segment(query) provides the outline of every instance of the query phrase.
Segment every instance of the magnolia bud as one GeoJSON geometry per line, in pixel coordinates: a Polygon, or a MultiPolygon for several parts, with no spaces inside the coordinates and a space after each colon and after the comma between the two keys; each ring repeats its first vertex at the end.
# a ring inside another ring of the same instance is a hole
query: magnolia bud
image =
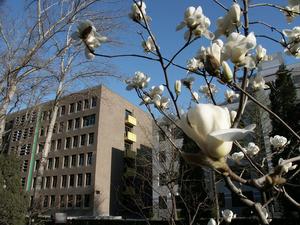
{"type": "Polygon", "coordinates": [[[220,62],[212,55],[207,55],[206,58],[204,65],[205,68],[208,73],[212,76],[216,76],[218,77],[220,73],[220,62]]]}
{"type": "Polygon", "coordinates": [[[176,80],[175,83],[174,87],[176,95],[179,95],[181,92],[181,80],[176,80]]]}
{"type": "Polygon", "coordinates": [[[229,82],[231,81],[233,77],[233,73],[232,73],[231,69],[226,61],[223,61],[222,64],[223,72],[222,76],[222,80],[225,82],[229,82]]]}

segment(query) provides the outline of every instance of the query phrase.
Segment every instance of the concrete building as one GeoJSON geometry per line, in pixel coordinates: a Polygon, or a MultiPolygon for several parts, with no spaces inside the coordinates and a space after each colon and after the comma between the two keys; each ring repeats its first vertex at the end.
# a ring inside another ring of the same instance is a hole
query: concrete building
{"type": "MultiPolygon", "coordinates": [[[[51,150],[48,157],[47,167],[43,176],[42,189],[38,191],[41,203],[42,211],[47,214],[58,212],[66,212],[68,216],[120,216],[122,211],[121,207],[122,181],[124,174],[126,157],[134,157],[142,153],[151,152],[152,134],[152,121],[148,114],[105,87],[101,86],[86,90],[63,97],[59,102],[60,107],[51,144],[51,150]]],[[[8,116],[6,128],[9,132],[6,149],[10,152],[15,152],[21,157],[22,183],[23,188],[29,186],[29,193],[33,196],[37,170],[43,149],[52,106],[52,102],[48,102],[39,106],[42,110],[36,154],[32,153],[35,129],[37,121],[37,108],[26,109],[12,114],[8,116]],[[31,183],[30,178],[30,162],[34,162],[34,169],[31,183]]]]}

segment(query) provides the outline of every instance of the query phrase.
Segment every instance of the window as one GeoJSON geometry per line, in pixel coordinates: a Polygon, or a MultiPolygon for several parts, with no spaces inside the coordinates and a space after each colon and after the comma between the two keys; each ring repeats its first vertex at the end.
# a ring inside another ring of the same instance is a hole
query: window
{"type": "Polygon", "coordinates": [[[83,117],[83,127],[91,126],[95,124],[95,114],[94,114],[87,116],[83,117]]]}
{"type": "Polygon", "coordinates": [[[54,167],[57,169],[59,166],[59,157],[55,157],[54,167]]]}
{"type": "Polygon", "coordinates": [[[67,183],[67,175],[62,175],[62,180],[61,187],[64,188],[66,187],[67,183]]]}
{"type": "Polygon", "coordinates": [[[89,152],[87,156],[87,165],[92,165],[92,157],[93,153],[91,152],[89,152]]]}
{"type": "Polygon", "coordinates": [[[80,145],[83,146],[85,145],[86,141],[86,134],[82,134],[84,135],[81,135],[81,140],[80,145]]]}
{"type": "Polygon", "coordinates": [[[48,161],[48,165],[47,169],[50,170],[52,170],[53,166],[53,158],[49,158],[48,161]]]}
{"type": "Polygon", "coordinates": [[[89,145],[92,145],[94,142],[94,133],[89,133],[89,142],[88,140],[89,145]]]}
{"type": "Polygon", "coordinates": [[[35,163],[35,171],[37,171],[39,169],[40,161],[41,160],[36,160],[35,163]]]}
{"type": "Polygon", "coordinates": [[[82,101],[78,101],[77,103],[77,107],[76,111],[78,112],[82,110],[82,101]]]}
{"type": "Polygon", "coordinates": [[[127,119],[130,114],[131,117],[132,113],[132,112],[126,109],[125,112],[125,119],[127,119]]]}
{"type": "Polygon", "coordinates": [[[80,127],[80,118],[76,118],[75,121],[75,129],[79,129],[80,127]]]}
{"type": "Polygon", "coordinates": [[[48,207],[48,196],[46,196],[48,195],[44,196],[43,207],[48,207]]]}
{"type": "Polygon", "coordinates": [[[84,154],[80,154],[79,157],[79,166],[83,166],[84,164],[84,154]]]}
{"type": "Polygon", "coordinates": [[[64,168],[67,168],[69,165],[69,156],[64,156],[64,168]]]}
{"type": "Polygon", "coordinates": [[[73,139],[73,148],[79,147],[78,146],[78,136],[74,136],[73,139]]]}
{"type": "Polygon", "coordinates": [[[53,133],[54,135],[57,131],[57,124],[56,122],[53,128],[53,133]]]}
{"type": "Polygon", "coordinates": [[[29,129],[28,137],[32,137],[34,129],[35,128],[31,127],[29,129]]]}
{"type": "Polygon", "coordinates": [[[167,209],[167,196],[159,196],[159,208],[162,209],[167,209]]]}
{"type": "Polygon", "coordinates": [[[47,176],[46,179],[46,187],[47,189],[50,188],[50,176],[47,176]]]}
{"type": "Polygon", "coordinates": [[[33,190],[36,186],[36,177],[34,177],[33,180],[32,184],[32,188],[33,190]]]}
{"type": "Polygon", "coordinates": [[[69,187],[73,187],[74,185],[74,174],[71,174],[69,178],[69,187]]]}
{"type": "Polygon", "coordinates": [[[50,207],[54,207],[55,203],[55,195],[51,195],[50,200],[50,207]]]}
{"type": "Polygon", "coordinates": [[[62,107],[61,105],[60,112],[60,116],[66,115],[65,114],[65,110],[66,108],[64,104],[62,107]]]}
{"type": "Polygon", "coordinates": [[[68,202],[67,207],[69,208],[73,207],[73,195],[68,195],[68,202]]]}
{"type": "Polygon", "coordinates": [[[65,149],[69,149],[71,145],[71,138],[69,137],[66,138],[65,149]]]}
{"type": "Polygon", "coordinates": [[[22,171],[25,172],[27,171],[28,165],[28,160],[24,160],[22,166],[22,171]]]}
{"type": "Polygon", "coordinates": [[[84,102],[84,109],[89,109],[89,99],[85,99],[84,102]]]}
{"type": "Polygon", "coordinates": [[[60,197],[60,208],[64,208],[65,206],[65,197],[66,196],[62,195],[60,197]]]}
{"type": "Polygon", "coordinates": [[[45,131],[44,127],[41,127],[40,132],[40,136],[44,136],[45,135],[45,131]]]}
{"type": "Polygon", "coordinates": [[[26,179],[27,178],[23,177],[21,179],[21,185],[23,189],[25,187],[26,179]]]}
{"type": "Polygon", "coordinates": [[[59,139],[57,141],[57,145],[56,149],[59,150],[61,149],[62,141],[63,140],[59,139]]]}
{"type": "Polygon", "coordinates": [[[90,200],[91,202],[90,196],[91,195],[88,194],[84,195],[84,207],[90,207],[90,200]]]}
{"type": "Polygon", "coordinates": [[[71,160],[71,166],[74,167],[76,166],[76,155],[72,155],[71,160]]]}
{"type": "Polygon", "coordinates": [[[42,114],[41,120],[42,118],[42,120],[46,120],[47,116],[47,111],[43,111],[42,114]]]}
{"type": "Polygon", "coordinates": [[[31,144],[26,144],[22,146],[19,153],[20,156],[27,155],[29,155],[31,150],[31,144]]]}
{"type": "Polygon", "coordinates": [[[97,98],[98,97],[94,96],[92,98],[92,107],[95,107],[97,103],[97,98]]]}
{"type": "Polygon", "coordinates": [[[23,135],[23,139],[26,139],[28,136],[28,128],[27,128],[25,129],[24,130],[23,135]]]}
{"type": "Polygon", "coordinates": [[[74,113],[75,109],[75,104],[73,103],[72,102],[69,106],[69,113],[74,113]]]}
{"type": "Polygon", "coordinates": [[[36,119],[37,113],[38,112],[34,111],[31,113],[31,117],[29,122],[32,123],[34,123],[36,119]]]}
{"type": "Polygon", "coordinates": [[[44,148],[44,143],[40,143],[38,147],[38,151],[36,152],[43,152],[44,148]]]}
{"type": "Polygon", "coordinates": [[[67,129],[67,130],[71,130],[73,125],[73,120],[68,120],[67,129]]]}
{"type": "Polygon", "coordinates": [[[83,185],[83,174],[78,174],[77,177],[77,186],[80,187],[83,185]]]}
{"type": "Polygon", "coordinates": [[[160,173],[159,176],[159,185],[162,186],[166,185],[167,183],[167,177],[166,173],[160,173]]]}
{"type": "Polygon", "coordinates": [[[59,131],[57,132],[62,133],[64,129],[64,122],[60,122],[59,127],[59,131]]]}
{"type": "Polygon", "coordinates": [[[86,180],[85,185],[87,186],[91,185],[91,173],[86,173],[86,180]]]}
{"type": "Polygon", "coordinates": [[[56,188],[57,186],[57,176],[53,176],[52,181],[52,188],[56,188]]]}
{"type": "Polygon", "coordinates": [[[76,202],[75,206],[79,208],[81,207],[82,201],[82,196],[80,195],[76,195],[76,202]]]}
{"type": "Polygon", "coordinates": [[[51,140],[51,146],[50,150],[53,151],[55,151],[56,143],[56,141],[55,140],[51,140]]]}
{"type": "Polygon", "coordinates": [[[45,182],[45,177],[42,177],[41,188],[42,190],[44,187],[44,182],[45,184],[44,180],[45,182]]]}

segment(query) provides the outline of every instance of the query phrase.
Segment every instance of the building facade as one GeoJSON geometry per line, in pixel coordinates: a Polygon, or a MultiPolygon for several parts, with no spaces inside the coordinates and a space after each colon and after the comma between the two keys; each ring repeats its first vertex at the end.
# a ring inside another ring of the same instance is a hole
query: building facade
{"type": "Polygon", "coordinates": [[[69,216],[119,216],[122,211],[121,206],[122,181],[125,169],[125,160],[128,155],[136,156],[140,152],[151,151],[152,135],[152,122],[148,114],[105,87],[101,86],[76,93],[63,97],[59,102],[60,106],[51,142],[51,148],[47,160],[46,170],[44,171],[41,190],[35,190],[37,171],[44,145],[53,102],[49,102],[41,105],[37,108],[26,109],[12,114],[8,116],[6,130],[8,131],[6,137],[7,142],[6,151],[15,153],[20,156],[22,163],[21,167],[22,173],[22,186],[28,190],[33,199],[34,193],[38,193],[39,198],[34,200],[40,202],[41,212],[47,214],[58,212],[65,212],[69,216]],[[35,145],[34,139],[37,122],[38,109],[42,110],[36,143],[36,155],[32,152],[35,145]],[[31,174],[30,166],[34,167],[31,174]]]}

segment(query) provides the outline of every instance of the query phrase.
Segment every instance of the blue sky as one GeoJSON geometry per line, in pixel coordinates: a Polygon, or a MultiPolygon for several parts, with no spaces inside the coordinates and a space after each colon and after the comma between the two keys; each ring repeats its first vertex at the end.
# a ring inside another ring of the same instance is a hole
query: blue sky
{"type": "MultiPolygon", "coordinates": [[[[211,25],[210,29],[212,32],[216,30],[215,22],[218,17],[224,15],[225,11],[219,6],[211,0],[146,0],[147,9],[147,13],[152,19],[150,25],[162,53],[166,58],[170,58],[184,43],[183,35],[185,30],[175,32],[176,25],[182,21],[185,9],[189,6],[202,6],[204,14],[211,19],[211,25]]],[[[124,11],[124,16],[120,19],[125,23],[124,28],[117,33],[118,39],[124,43],[119,46],[103,45],[96,51],[105,54],[126,54],[131,53],[144,55],[144,53],[141,47],[141,39],[137,32],[142,32],[147,39],[146,32],[137,24],[131,21],[126,15],[130,12],[132,0],[122,0],[121,4],[124,11]]],[[[163,75],[159,63],[142,60],[137,58],[121,58],[109,60],[116,68],[117,74],[126,77],[132,76],[135,71],[141,71],[147,74],[152,78],[149,86],[158,85],[163,82],[162,77],[163,75]]],[[[259,20],[263,21],[275,26],[280,30],[290,28],[299,25],[300,17],[296,18],[293,23],[287,24],[284,15],[276,9],[268,7],[250,9],[249,13],[250,21],[259,20]]],[[[106,79],[102,82],[111,89],[127,99],[131,102],[137,104],[140,102],[133,91],[130,92],[125,90],[126,84],[115,79],[106,79]]],[[[187,60],[194,56],[201,46],[208,46],[210,42],[203,37],[190,46],[180,55],[176,58],[175,62],[181,65],[185,66],[187,60]]],[[[269,54],[284,50],[279,45],[266,39],[258,38],[257,42],[267,49],[269,54]]],[[[266,34],[274,38],[279,40],[280,36],[266,28],[259,25],[252,25],[249,31],[253,31],[257,34],[266,34]]],[[[186,73],[180,69],[172,68],[169,71],[170,80],[172,85],[175,80],[185,77],[186,73]]],[[[20,0],[7,1],[11,6],[15,13],[21,8],[20,0]]],[[[262,1],[264,2],[275,3],[283,6],[287,5],[287,0],[269,1],[262,1]]],[[[197,91],[204,81],[199,79],[193,88],[197,91]]],[[[227,7],[230,7],[232,1],[226,0],[218,0],[227,7]]],[[[297,60],[291,57],[287,57],[285,62],[290,63],[297,62],[297,60]]],[[[219,102],[223,101],[222,89],[216,97],[219,102]]],[[[252,0],[251,4],[257,3],[261,1],[252,0]]],[[[187,101],[182,101],[184,107],[187,101]]],[[[205,102],[203,96],[201,102],[205,102]]],[[[109,8],[115,5],[108,5],[109,8]]],[[[212,82],[217,84],[217,81],[212,82]]]]}
{"type": "MultiPolygon", "coordinates": [[[[207,0],[150,0],[146,1],[147,7],[147,13],[152,19],[151,28],[156,38],[162,52],[165,57],[170,58],[184,43],[183,35],[184,31],[175,31],[175,26],[182,21],[185,9],[189,6],[202,6],[204,14],[211,19],[211,24],[210,30],[215,32],[215,21],[219,16],[223,16],[225,12],[222,8],[211,1],[207,0]]],[[[121,74],[131,76],[136,71],[142,71],[151,76],[150,86],[157,85],[161,82],[162,72],[158,64],[153,62],[142,60],[135,58],[123,58],[113,61],[118,68],[121,74]]],[[[267,7],[251,9],[249,13],[250,21],[254,21],[261,20],[280,29],[291,29],[295,26],[299,25],[300,20],[297,17],[292,24],[287,23],[283,14],[276,9],[267,7]]],[[[141,45],[141,39],[137,32],[141,32],[146,33],[137,24],[130,22],[129,18],[124,18],[129,24],[127,31],[121,34],[120,39],[124,40],[124,46],[121,48],[107,50],[106,48],[97,50],[109,53],[113,50],[113,52],[144,54],[141,45]]],[[[205,38],[201,38],[182,53],[175,61],[177,63],[181,65],[186,65],[187,60],[195,55],[200,46],[208,46],[209,42],[205,38]]],[[[125,91],[125,85],[119,82],[113,81],[105,81],[106,85],[132,102],[139,102],[134,93],[125,91]]],[[[262,38],[258,38],[257,43],[262,45],[267,49],[269,54],[284,50],[278,44],[262,38]]],[[[276,39],[280,40],[280,36],[276,33],[260,25],[252,25],[249,31],[253,31],[257,34],[266,34],[276,39]]],[[[169,73],[172,82],[185,76],[185,72],[177,69],[171,69],[169,73]]],[[[286,62],[291,64],[298,61],[292,57],[286,57],[286,62]]],[[[278,5],[287,6],[287,0],[275,1],[278,5]]],[[[216,97],[219,102],[223,101],[222,89],[216,97]]],[[[198,90],[200,85],[205,81],[200,79],[195,85],[195,90],[198,90]]],[[[229,8],[231,1],[223,0],[222,3],[229,8]]],[[[131,1],[129,0],[126,3],[128,8],[128,12],[130,12],[131,1]]],[[[251,4],[260,2],[252,0],[251,4]]],[[[265,2],[274,3],[274,1],[263,1],[265,2]]],[[[201,102],[205,102],[203,96],[201,102]]],[[[215,80],[213,83],[218,84],[215,80]]]]}

